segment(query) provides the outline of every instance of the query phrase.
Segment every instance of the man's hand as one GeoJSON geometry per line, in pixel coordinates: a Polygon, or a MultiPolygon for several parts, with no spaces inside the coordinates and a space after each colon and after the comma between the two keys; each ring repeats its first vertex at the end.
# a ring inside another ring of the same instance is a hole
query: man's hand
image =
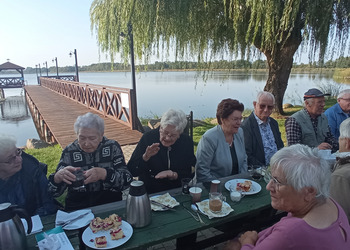
{"type": "Polygon", "coordinates": [[[325,142],[321,143],[318,147],[318,149],[323,150],[330,149],[333,147],[331,145],[325,142]]]}

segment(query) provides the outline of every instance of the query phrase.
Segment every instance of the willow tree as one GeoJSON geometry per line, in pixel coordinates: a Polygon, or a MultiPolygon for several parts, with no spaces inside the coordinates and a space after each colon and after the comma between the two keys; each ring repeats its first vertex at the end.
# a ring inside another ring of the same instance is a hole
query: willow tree
{"type": "Polygon", "coordinates": [[[350,11],[350,0],[344,0],[95,0],[90,8],[91,28],[96,30],[98,43],[102,52],[108,52],[113,60],[117,52],[121,53],[124,59],[129,57],[129,40],[120,34],[127,34],[132,26],[136,56],[147,61],[153,52],[160,56],[167,56],[168,50],[175,49],[176,59],[194,58],[199,62],[209,62],[217,57],[238,56],[249,58],[257,50],[266,56],[269,68],[269,72],[265,90],[273,93],[276,98],[276,107],[278,112],[283,113],[282,104],[293,62],[293,57],[300,45],[309,50],[309,60],[317,58],[321,63],[326,55],[342,55],[345,49],[349,47],[350,11]]]}

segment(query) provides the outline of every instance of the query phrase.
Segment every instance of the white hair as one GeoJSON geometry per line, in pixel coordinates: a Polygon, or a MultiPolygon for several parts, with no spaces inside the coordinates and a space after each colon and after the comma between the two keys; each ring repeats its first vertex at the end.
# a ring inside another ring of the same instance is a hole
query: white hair
{"type": "Polygon", "coordinates": [[[187,121],[186,116],[184,112],[180,110],[169,109],[168,111],[164,113],[161,119],[160,124],[161,127],[164,128],[169,125],[175,126],[175,128],[180,134],[183,132],[187,125],[187,121]]]}
{"type": "Polygon", "coordinates": [[[2,134],[0,134],[0,155],[1,157],[10,150],[16,147],[16,143],[17,141],[15,137],[10,135],[2,134]]]}
{"type": "Polygon", "coordinates": [[[317,197],[321,199],[325,199],[329,197],[329,189],[331,173],[331,169],[326,161],[318,156],[317,149],[313,149],[305,145],[297,144],[283,148],[274,154],[270,161],[271,171],[279,169],[284,173],[287,183],[292,186],[295,190],[299,191],[306,187],[313,187],[317,192],[317,197]]]}
{"type": "Polygon", "coordinates": [[[337,97],[337,99],[339,99],[343,97],[344,95],[349,94],[350,94],[350,89],[347,89],[340,91],[337,97]]]}
{"type": "Polygon", "coordinates": [[[104,120],[100,117],[97,115],[90,112],[83,115],[77,117],[77,119],[74,125],[74,129],[76,134],[78,134],[81,128],[83,128],[96,129],[102,136],[104,133],[104,120]]]}
{"type": "Polygon", "coordinates": [[[339,138],[350,138],[350,118],[347,118],[347,119],[343,121],[340,125],[339,130],[340,134],[339,138]]]}
{"type": "Polygon", "coordinates": [[[256,98],[256,102],[259,103],[260,99],[264,97],[265,97],[273,101],[274,104],[275,102],[275,98],[273,94],[269,92],[265,91],[259,91],[256,98]]]}

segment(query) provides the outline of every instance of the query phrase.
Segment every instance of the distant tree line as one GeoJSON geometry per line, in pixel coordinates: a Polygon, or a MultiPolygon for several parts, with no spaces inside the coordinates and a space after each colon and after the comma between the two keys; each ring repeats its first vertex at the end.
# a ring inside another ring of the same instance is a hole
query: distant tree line
{"type": "MultiPolygon", "coordinates": [[[[245,60],[237,60],[231,61],[223,60],[211,62],[210,64],[200,64],[196,62],[187,61],[165,62],[160,62],[156,61],[155,63],[146,65],[137,65],[136,69],[140,71],[175,70],[188,70],[205,69],[205,68],[214,70],[245,69],[267,69],[267,64],[266,60],[260,60],[260,59],[252,62],[245,60]]],[[[320,68],[350,68],[350,57],[341,57],[333,61],[332,60],[328,61],[322,65],[320,65],[316,62],[305,64],[304,63],[298,64],[294,63],[293,68],[303,69],[320,68]]],[[[105,71],[109,72],[114,71],[129,71],[131,66],[121,63],[96,63],[88,66],[79,66],[79,72],[87,72],[89,71],[94,72],[105,71]]],[[[75,66],[66,66],[64,67],[59,67],[59,73],[64,73],[75,72],[75,66]]],[[[25,74],[39,74],[39,69],[28,67],[24,71],[25,74]]],[[[56,67],[50,67],[48,70],[50,75],[55,74],[56,72],[56,67]]],[[[46,76],[46,68],[41,68],[41,75],[46,76]]],[[[0,74],[7,74],[12,73],[9,71],[1,71],[0,74]]],[[[15,71],[14,73],[19,73],[15,71]]]]}

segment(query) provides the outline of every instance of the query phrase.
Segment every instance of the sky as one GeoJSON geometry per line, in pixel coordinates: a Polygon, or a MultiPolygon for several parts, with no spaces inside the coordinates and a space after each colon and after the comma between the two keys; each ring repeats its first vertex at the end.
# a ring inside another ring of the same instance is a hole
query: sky
{"type": "Polygon", "coordinates": [[[0,32],[0,64],[7,62],[7,58],[13,63],[25,67],[34,67],[40,63],[41,67],[47,61],[48,67],[55,66],[55,62],[51,61],[57,56],[58,66],[74,66],[75,62],[74,55],[70,57],[69,53],[75,49],[77,50],[78,60],[78,66],[89,65],[93,63],[106,62],[110,61],[109,57],[106,58],[106,54],[99,55],[99,49],[96,37],[96,32],[91,33],[89,10],[93,0],[0,0],[0,21],[1,25],[0,32]]]}
{"type": "MultiPolygon", "coordinates": [[[[7,62],[8,58],[13,63],[25,67],[30,67],[35,68],[35,65],[40,64],[42,68],[46,61],[49,68],[55,66],[54,58],[57,57],[58,67],[69,66],[74,66],[75,62],[74,55],[69,57],[69,53],[77,49],[78,61],[78,66],[90,65],[94,63],[110,62],[109,56],[104,53],[100,53],[96,36],[96,29],[92,33],[89,11],[93,0],[0,0],[0,23],[2,24],[0,30],[0,64],[7,62]]],[[[299,50],[294,58],[296,63],[308,63],[307,52],[300,53],[299,50]]],[[[151,62],[156,60],[161,61],[163,59],[155,58],[151,58],[151,62]]],[[[114,62],[118,62],[121,59],[117,57],[114,62]]],[[[169,60],[175,57],[170,55],[169,60]]],[[[260,59],[266,59],[263,55],[260,59]]]]}

